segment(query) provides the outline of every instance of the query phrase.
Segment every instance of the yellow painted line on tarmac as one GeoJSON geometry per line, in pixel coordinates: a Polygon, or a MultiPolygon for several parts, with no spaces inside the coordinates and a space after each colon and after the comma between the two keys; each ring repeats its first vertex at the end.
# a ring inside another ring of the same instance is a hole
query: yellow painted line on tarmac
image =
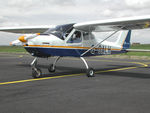
{"type": "MultiPolygon", "coordinates": [[[[148,67],[148,64],[143,63],[139,62],[132,62],[130,63],[140,64],[142,66],[132,67],[128,67],[115,69],[102,71],[97,71],[94,73],[99,73],[110,72],[117,71],[126,70],[138,68],[143,67],[148,67]]],[[[128,63],[130,62],[125,62],[128,63]]]]}
{"type": "Polygon", "coordinates": [[[139,62],[130,62],[133,63],[138,64],[143,66],[141,67],[148,67],[148,64],[139,62]]]}
{"type": "Polygon", "coordinates": [[[21,58],[24,56],[22,55],[17,56],[20,58],[21,58]]]}
{"type": "MultiPolygon", "coordinates": [[[[59,76],[49,77],[34,79],[20,80],[17,81],[5,82],[0,83],[0,85],[4,85],[13,84],[22,83],[36,81],[46,80],[53,79],[62,78],[66,77],[70,77],[83,75],[86,73],[80,73],[78,74],[65,75],[59,76]]],[[[142,66],[139,66],[135,67],[137,66],[133,67],[129,67],[114,69],[101,71],[97,71],[95,72],[96,74],[100,73],[111,72],[125,70],[133,69],[141,67],[148,67],[148,65],[143,63],[137,62],[130,62],[131,63],[139,64],[142,66]]],[[[130,63],[128,62],[126,62],[126,63],[130,63]]]]}
{"type": "Polygon", "coordinates": [[[3,82],[1,83],[0,84],[1,85],[11,84],[22,83],[35,81],[45,80],[52,79],[62,78],[67,77],[76,76],[83,75],[85,73],[81,73],[79,74],[65,75],[60,76],[48,77],[35,79],[19,80],[19,81],[3,82]]]}
{"type": "Polygon", "coordinates": [[[124,68],[114,69],[110,70],[98,71],[94,72],[97,74],[99,73],[110,72],[117,71],[126,70],[138,68],[139,67],[128,67],[124,68]]]}

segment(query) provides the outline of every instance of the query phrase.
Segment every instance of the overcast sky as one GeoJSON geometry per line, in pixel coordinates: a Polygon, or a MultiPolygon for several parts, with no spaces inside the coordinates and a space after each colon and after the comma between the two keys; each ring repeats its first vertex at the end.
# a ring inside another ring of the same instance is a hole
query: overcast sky
{"type": "MultiPolygon", "coordinates": [[[[9,27],[20,26],[42,25],[47,25],[71,23],[75,23],[88,21],[99,20],[114,18],[123,17],[139,16],[146,15],[150,15],[150,0],[0,0],[0,26],[5,26],[9,27]]],[[[150,29],[146,29],[148,30],[134,31],[132,34],[132,42],[135,42],[150,43],[150,29]]],[[[9,44],[10,41],[15,39],[18,37],[14,34],[6,33],[0,33],[0,40],[1,38],[0,44],[9,44]]]]}

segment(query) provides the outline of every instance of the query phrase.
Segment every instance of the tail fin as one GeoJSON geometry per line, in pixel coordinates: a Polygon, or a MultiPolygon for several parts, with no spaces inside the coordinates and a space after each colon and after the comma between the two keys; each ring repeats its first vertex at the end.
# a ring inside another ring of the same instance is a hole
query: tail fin
{"type": "Polygon", "coordinates": [[[130,42],[131,34],[131,30],[127,30],[129,31],[122,31],[119,36],[117,42],[116,40],[116,44],[122,47],[122,49],[126,49],[130,48],[130,42]]]}

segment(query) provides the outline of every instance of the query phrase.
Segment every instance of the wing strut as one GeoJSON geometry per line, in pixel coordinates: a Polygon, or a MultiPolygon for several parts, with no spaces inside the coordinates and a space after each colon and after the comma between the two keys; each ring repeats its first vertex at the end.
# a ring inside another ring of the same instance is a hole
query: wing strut
{"type": "Polygon", "coordinates": [[[82,54],[81,53],[81,57],[82,57],[86,54],[91,50],[95,48],[105,41],[106,40],[108,39],[115,34],[121,30],[118,30],[114,32],[103,40],[95,45],[96,46],[93,46],[82,54]]]}

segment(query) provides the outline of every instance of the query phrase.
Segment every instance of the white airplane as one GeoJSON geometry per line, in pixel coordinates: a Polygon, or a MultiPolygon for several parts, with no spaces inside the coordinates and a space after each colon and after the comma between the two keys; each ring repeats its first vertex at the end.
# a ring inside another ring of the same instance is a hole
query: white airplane
{"type": "Polygon", "coordinates": [[[96,21],[81,23],[73,24],[69,24],[53,26],[24,27],[4,27],[0,28],[0,31],[16,33],[21,33],[28,34],[22,36],[17,40],[14,41],[10,44],[14,45],[20,42],[22,42],[24,46],[24,47],[31,55],[35,57],[31,64],[32,68],[32,75],[34,78],[38,78],[42,77],[42,73],[41,69],[38,68],[37,63],[37,58],[40,57],[45,58],[54,56],[58,56],[57,57],[53,64],[52,64],[48,67],[49,72],[55,72],[56,68],[56,62],[62,57],[70,56],[71,57],[77,57],[81,58],[81,59],[85,65],[87,70],[87,74],[85,74],[89,77],[94,77],[94,69],[88,66],[88,65],[84,57],[102,55],[109,55],[114,54],[125,53],[129,51],[131,34],[131,30],[137,29],[141,29],[150,28],[150,14],[149,16],[135,17],[125,18],[121,18],[105,20],[96,21]],[[112,31],[114,32],[102,40],[97,42],[96,38],[100,38],[93,35],[93,32],[109,32],[107,31],[112,31]],[[108,41],[108,39],[114,35],[119,32],[120,32],[120,34],[115,42],[108,41]]]}

